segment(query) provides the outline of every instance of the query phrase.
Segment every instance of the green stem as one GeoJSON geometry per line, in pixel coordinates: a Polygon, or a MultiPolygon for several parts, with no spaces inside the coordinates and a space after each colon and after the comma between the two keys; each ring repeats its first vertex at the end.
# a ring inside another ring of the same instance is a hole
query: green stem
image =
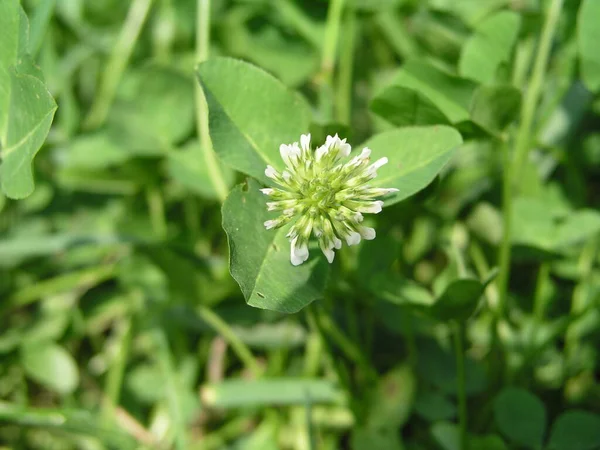
{"type": "Polygon", "coordinates": [[[459,416],[460,440],[460,444],[459,448],[462,450],[467,450],[467,417],[466,388],[465,365],[463,334],[464,336],[464,324],[454,323],[453,326],[453,336],[455,353],[457,370],[457,392],[459,408],[458,414],[459,416]]]}
{"type": "Polygon", "coordinates": [[[333,109],[333,79],[341,21],[345,0],[331,0],[328,11],[325,32],[321,65],[321,85],[319,101],[321,112],[325,121],[329,121],[332,117],[333,109]]]}
{"type": "MultiPolygon", "coordinates": [[[[223,202],[227,196],[228,190],[220,165],[213,148],[209,132],[209,115],[208,106],[200,84],[196,82],[195,89],[197,131],[199,135],[199,139],[205,162],[211,182],[214,187],[220,201],[223,202]]],[[[201,63],[207,60],[209,56],[210,34],[210,0],[197,0],[196,35],[196,55],[197,63],[201,63]]]]}
{"type": "Polygon", "coordinates": [[[321,307],[317,311],[317,324],[320,325],[320,329],[328,334],[331,339],[337,344],[344,353],[360,367],[364,370],[364,374],[376,380],[377,374],[367,360],[359,347],[354,344],[342,331],[328,313],[326,313],[321,307]]]}
{"type": "Polygon", "coordinates": [[[102,415],[104,420],[108,423],[115,417],[115,410],[119,403],[120,394],[127,360],[127,356],[129,352],[131,333],[131,319],[127,316],[121,323],[120,338],[118,343],[118,347],[114,361],[108,371],[105,390],[106,394],[102,408],[102,415]]]}
{"type": "Polygon", "coordinates": [[[122,28],[117,41],[113,49],[103,75],[99,89],[84,123],[84,128],[89,129],[99,128],[105,121],[114,98],[120,80],[128,62],[135,44],[147,17],[152,1],[153,0],[133,0],[128,12],[125,22],[122,28]]]}
{"type": "Polygon", "coordinates": [[[341,50],[339,70],[339,81],[337,87],[336,110],[336,120],[342,123],[349,125],[351,121],[352,85],[354,58],[355,51],[354,50],[356,34],[356,12],[349,7],[346,12],[346,17],[344,29],[344,37],[341,50]]]}
{"type": "Polygon", "coordinates": [[[513,170],[510,158],[510,154],[507,143],[503,141],[502,146],[502,151],[504,163],[504,174],[502,190],[502,194],[503,232],[502,241],[500,245],[499,264],[499,272],[497,285],[498,287],[498,304],[495,312],[496,322],[504,315],[507,301],[508,286],[510,275],[511,247],[512,206],[512,188],[513,170]]]}
{"type": "MultiPolygon", "coordinates": [[[[573,291],[571,302],[570,316],[574,317],[577,316],[587,309],[587,307],[592,306],[593,298],[590,292],[590,278],[597,255],[600,238],[595,236],[585,245],[581,253],[578,263],[578,271],[580,276],[580,280],[573,291]]],[[[565,336],[565,356],[568,362],[572,357],[574,351],[578,346],[579,336],[577,332],[577,321],[573,321],[571,325],[567,328],[565,336]]]]}
{"type": "Polygon", "coordinates": [[[515,148],[514,173],[514,181],[517,187],[520,183],[522,172],[531,144],[533,123],[537,106],[540,98],[544,82],[546,69],[548,63],[551,47],[562,6],[564,0],[552,0],[550,5],[542,31],[539,46],[537,51],[532,74],[528,85],[526,91],[521,113],[521,121],[516,139],[515,148]]]}
{"type": "Polygon", "coordinates": [[[540,266],[538,274],[534,296],[534,301],[533,310],[536,326],[537,327],[543,323],[546,310],[548,297],[546,294],[546,288],[550,274],[550,264],[547,262],[543,262],[540,266]]]}
{"type": "Polygon", "coordinates": [[[146,189],[146,197],[150,215],[150,219],[154,233],[159,239],[164,239],[167,234],[167,222],[165,217],[164,202],[161,193],[158,188],[153,188],[146,189]]]}
{"type": "Polygon", "coordinates": [[[257,361],[248,347],[241,341],[237,335],[225,321],[206,306],[200,305],[196,310],[199,316],[206,322],[230,344],[233,350],[251,373],[256,378],[260,377],[263,371],[257,361]]]}
{"type": "Polygon", "coordinates": [[[183,408],[182,401],[180,394],[178,374],[174,367],[166,335],[162,329],[158,327],[154,329],[154,339],[157,350],[156,355],[157,361],[163,376],[163,380],[165,384],[166,395],[170,419],[173,427],[175,438],[175,448],[178,450],[184,450],[188,449],[185,422],[182,414],[183,408]]]}

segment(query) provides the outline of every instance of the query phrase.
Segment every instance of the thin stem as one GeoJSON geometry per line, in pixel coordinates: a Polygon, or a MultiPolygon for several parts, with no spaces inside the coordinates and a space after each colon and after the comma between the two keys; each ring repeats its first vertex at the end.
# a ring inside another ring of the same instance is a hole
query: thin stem
{"type": "Polygon", "coordinates": [[[104,401],[102,414],[104,419],[108,422],[115,416],[119,401],[122,384],[127,360],[127,356],[129,352],[131,333],[131,320],[128,315],[120,324],[120,334],[115,357],[113,362],[108,371],[105,390],[106,394],[104,401]]]}
{"type": "Polygon", "coordinates": [[[510,275],[511,247],[512,206],[512,187],[513,171],[508,146],[505,141],[501,144],[504,163],[504,174],[502,192],[503,233],[499,257],[499,272],[497,285],[498,287],[498,302],[496,310],[496,322],[504,315],[507,301],[508,286],[510,275]]]}
{"type": "Polygon", "coordinates": [[[354,50],[356,34],[356,12],[349,7],[346,12],[346,16],[344,30],[344,37],[342,44],[340,59],[339,80],[337,87],[336,112],[336,120],[345,124],[350,124],[351,120],[352,85],[354,58],[355,51],[354,50]]]}
{"type": "Polygon", "coordinates": [[[187,440],[185,422],[182,414],[183,408],[180,396],[178,374],[175,369],[166,335],[162,329],[158,327],[154,331],[154,339],[157,350],[156,358],[159,366],[162,373],[166,391],[168,408],[171,421],[173,425],[175,438],[175,448],[178,450],[187,450],[187,440]]]}
{"type": "Polygon", "coordinates": [[[546,288],[550,274],[550,264],[547,262],[543,262],[540,266],[538,274],[534,296],[534,301],[533,310],[536,326],[536,328],[543,323],[547,305],[547,300],[548,298],[546,288]]]}
{"type": "Polygon", "coordinates": [[[150,215],[150,219],[152,226],[152,228],[156,236],[161,239],[165,238],[167,234],[167,222],[165,217],[164,204],[162,196],[158,188],[148,188],[146,192],[146,197],[150,215]]]}
{"type": "Polygon", "coordinates": [[[321,113],[326,121],[331,119],[333,111],[333,76],[338,45],[341,21],[345,0],[331,0],[327,16],[321,64],[321,85],[319,102],[320,104],[321,113]]]}
{"type": "MultiPolygon", "coordinates": [[[[227,196],[228,188],[223,176],[222,170],[215,154],[209,132],[209,115],[208,106],[200,84],[196,82],[195,89],[197,131],[199,135],[200,144],[208,171],[209,177],[220,201],[223,202],[227,196]]],[[[201,63],[207,60],[209,56],[210,34],[210,0],[197,0],[196,35],[196,55],[197,63],[201,63]]]]}
{"type": "Polygon", "coordinates": [[[114,98],[120,80],[130,58],[132,51],[147,17],[152,1],[153,0],[133,0],[128,12],[126,19],[105,69],[98,92],[88,114],[84,123],[84,128],[91,129],[100,127],[105,121],[114,98]]]}
{"type": "Polygon", "coordinates": [[[526,92],[521,113],[521,122],[519,127],[515,145],[514,177],[513,181],[518,185],[520,183],[523,166],[526,161],[527,155],[531,145],[532,133],[532,128],[536,110],[541,94],[544,82],[546,69],[548,63],[551,47],[562,6],[564,0],[552,0],[548,11],[542,32],[531,77],[526,92]]]}
{"type": "Polygon", "coordinates": [[[465,361],[464,352],[464,344],[463,340],[464,330],[464,324],[454,323],[453,326],[453,336],[455,353],[457,370],[457,392],[459,408],[458,414],[459,416],[460,440],[460,444],[459,448],[462,450],[467,450],[467,416],[466,393],[465,361]]]}
{"type": "Polygon", "coordinates": [[[378,375],[367,361],[361,349],[352,342],[342,331],[331,317],[322,309],[317,309],[317,322],[320,326],[321,330],[326,332],[329,336],[340,348],[347,356],[362,368],[367,376],[376,379],[378,375]]]}
{"type": "Polygon", "coordinates": [[[233,350],[251,373],[256,378],[260,377],[263,371],[259,364],[252,354],[250,350],[225,321],[206,306],[200,305],[196,310],[199,316],[206,322],[230,344],[233,350]]]}

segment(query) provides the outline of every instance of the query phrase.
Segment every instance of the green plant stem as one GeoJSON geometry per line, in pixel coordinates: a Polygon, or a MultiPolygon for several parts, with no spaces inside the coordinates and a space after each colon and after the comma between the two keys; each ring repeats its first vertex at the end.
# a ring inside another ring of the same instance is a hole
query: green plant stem
{"type": "Polygon", "coordinates": [[[464,349],[464,324],[455,322],[453,325],[453,337],[457,370],[457,387],[459,424],[460,434],[460,444],[459,448],[462,450],[467,450],[467,415],[466,392],[465,362],[464,349]]]}
{"type": "Polygon", "coordinates": [[[261,377],[263,370],[248,347],[241,341],[237,335],[229,325],[208,307],[201,305],[195,309],[199,316],[206,322],[230,344],[233,350],[255,378],[261,377]]]}
{"type": "Polygon", "coordinates": [[[164,208],[164,202],[160,190],[155,187],[146,189],[146,197],[150,215],[150,221],[155,235],[160,239],[164,239],[167,234],[167,223],[164,208]]]}
{"type": "MultiPolygon", "coordinates": [[[[227,196],[228,190],[219,162],[213,148],[209,132],[209,114],[207,102],[201,87],[198,81],[195,85],[195,97],[196,109],[197,131],[206,166],[208,170],[209,177],[220,201],[223,202],[227,196]]],[[[196,33],[196,59],[198,64],[207,60],[209,56],[210,36],[210,0],[197,0],[196,33]]]]}
{"type": "Polygon", "coordinates": [[[152,1],[153,0],[133,0],[130,7],[124,24],[121,30],[117,41],[113,49],[103,74],[100,86],[94,101],[83,125],[85,129],[92,129],[100,127],[105,121],[114,98],[120,80],[130,58],[132,51],[147,17],[152,1]]]}
{"type": "Polygon", "coordinates": [[[42,297],[51,295],[76,289],[85,290],[115,276],[118,272],[116,264],[103,265],[61,275],[29,285],[18,291],[9,299],[3,302],[3,306],[0,309],[23,306],[34,302],[42,297]]]}
{"type": "Polygon", "coordinates": [[[128,356],[129,352],[131,336],[131,318],[127,316],[120,322],[120,337],[116,354],[113,362],[107,374],[105,390],[106,396],[102,408],[102,415],[104,420],[109,424],[115,416],[115,410],[119,403],[120,394],[128,356]]]}
{"type": "Polygon", "coordinates": [[[504,316],[507,300],[508,286],[510,275],[511,247],[512,206],[512,175],[513,171],[508,146],[506,142],[502,142],[502,150],[504,165],[504,175],[502,189],[502,205],[503,231],[502,240],[500,245],[499,264],[499,272],[497,284],[498,288],[498,300],[495,317],[496,317],[494,327],[496,326],[499,319],[504,316]]]}
{"type": "MultiPolygon", "coordinates": [[[[578,263],[578,271],[581,279],[573,291],[571,302],[570,316],[574,317],[579,315],[593,305],[593,298],[590,293],[590,278],[597,255],[600,237],[594,237],[585,245],[581,253],[578,263]]],[[[574,352],[578,345],[579,337],[577,330],[577,322],[573,321],[566,330],[565,337],[565,355],[567,362],[571,359],[574,352]]]]}
{"type": "Polygon", "coordinates": [[[344,353],[360,367],[364,370],[364,374],[376,380],[377,374],[370,365],[359,347],[354,344],[342,331],[328,313],[321,308],[317,309],[317,320],[320,330],[326,332],[329,336],[340,348],[344,353]]]}
{"type": "Polygon", "coordinates": [[[154,341],[156,348],[156,359],[162,373],[162,377],[164,381],[170,420],[173,425],[173,429],[175,437],[175,448],[178,450],[188,450],[185,422],[182,414],[183,408],[182,402],[180,397],[179,380],[179,376],[175,369],[166,335],[161,328],[156,327],[153,332],[154,341]]]}
{"type": "Polygon", "coordinates": [[[504,174],[502,195],[503,199],[503,237],[500,250],[499,264],[500,268],[498,283],[499,300],[498,304],[497,319],[504,316],[506,309],[507,296],[510,277],[511,245],[512,208],[513,187],[521,181],[522,167],[526,159],[531,143],[532,126],[544,81],[546,67],[548,62],[551,45],[562,6],[563,0],[552,0],[544,25],[531,78],[530,78],[521,112],[521,119],[515,142],[514,159],[512,161],[507,144],[503,141],[504,174]]]}
{"type": "Polygon", "coordinates": [[[545,314],[546,312],[548,296],[546,294],[546,288],[550,274],[550,264],[547,262],[543,262],[540,266],[536,282],[536,286],[534,296],[534,300],[533,311],[536,324],[536,328],[543,323],[545,314]]]}
{"type": "Polygon", "coordinates": [[[344,23],[344,37],[342,41],[339,68],[339,80],[337,85],[336,112],[336,120],[347,125],[351,124],[352,85],[355,48],[356,28],[357,19],[355,11],[349,7],[346,11],[346,17],[344,23]]]}
{"type": "Polygon", "coordinates": [[[542,31],[539,44],[537,51],[532,74],[527,87],[521,113],[521,120],[517,135],[515,144],[514,167],[514,176],[513,180],[517,188],[520,183],[524,164],[531,146],[533,123],[537,106],[540,98],[544,82],[546,69],[548,62],[552,43],[560,14],[562,8],[563,0],[551,0],[542,31]]]}
{"type": "Polygon", "coordinates": [[[329,6],[326,23],[321,64],[321,82],[319,100],[319,104],[322,116],[325,121],[331,120],[333,113],[333,77],[340,31],[342,14],[344,8],[345,0],[331,0],[329,6]]]}

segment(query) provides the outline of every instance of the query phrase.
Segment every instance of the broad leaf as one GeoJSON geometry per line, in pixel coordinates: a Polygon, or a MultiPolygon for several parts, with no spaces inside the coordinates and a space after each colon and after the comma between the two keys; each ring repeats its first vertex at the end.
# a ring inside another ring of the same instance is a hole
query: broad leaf
{"type": "Polygon", "coordinates": [[[31,166],[33,159],[45,140],[52,122],[56,106],[43,81],[41,73],[33,65],[27,53],[28,25],[26,17],[17,0],[5,0],[0,3],[0,75],[0,180],[3,192],[11,198],[24,198],[31,194],[34,188],[33,176],[31,166]]]}
{"type": "Polygon", "coordinates": [[[463,76],[484,83],[489,83],[495,80],[499,67],[509,62],[513,47],[517,38],[520,26],[520,17],[517,13],[510,11],[502,11],[487,18],[477,26],[475,32],[467,41],[462,50],[459,62],[459,73],[463,76]]]}
{"type": "Polygon", "coordinates": [[[431,309],[431,313],[440,320],[445,321],[453,320],[464,321],[468,319],[474,312],[478,304],[479,300],[485,289],[485,285],[479,281],[474,279],[459,279],[449,284],[443,293],[431,309]]]}
{"type": "Polygon", "coordinates": [[[79,383],[79,375],[77,366],[72,356],[62,347],[54,343],[33,343],[24,345],[21,350],[21,362],[27,375],[44,386],[61,394],[68,394],[73,392],[77,387],[79,383]]]}
{"type": "Polygon", "coordinates": [[[520,105],[520,92],[512,86],[501,85],[478,86],[475,82],[450,74],[424,61],[414,60],[405,64],[390,84],[375,96],[370,105],[371,110],[392,124],[400,127],[411,125],[453,124],[466,133],[472,135],[495,135],[509,124],[517,115],[520,105]]]}
{"type": "Polygon", "coordinates": [[[279,148],[281,144],[299,141],[300,135],[309,131],[311,115],[309,107],[299,96],[291,92],[280,82],[264,71],[250,64],[230,58],[216,58],[200,64],[197,69],[198,78],[204,91],[209,108],[209,127],[214,149],[223,161],[231,167],[258,179],[267,182],[264,172],[267,164],[282,169],[283,163],[279,154],[279,148]]]}
{"type": "Polygon", "coordinates": [[[271,217],[267,212],[265,196],[259,191],[260,185],[250,179],[247,184],[234,188],[223,205],[223,226],[228,236],[230,251],[230,270],[233,277],[237,281],[248,304],[256,307],[288,313],[295,313],[313,301],[321,297],[328,274],[328,264],[319,250],[311,249],[311,256],[308,261],[299,266],[293,266],[290,261],[290,244],[285,236],[287,227],[277,230],[265,230],[263,223],[271,217]]]}
{"type": "Polygon", "coordinates": [[[581,69],[581,75],[586,86],[593,91],[600,91],[600,53],[598,50],[598,43],[600,40],[600,27],[598,27],[598,19],[600,16],[600,2],[597,0],[583,0],[580,8],[577,26],[578,41],[581,69]]]}
{"type": "Polygon", "coordinates": [[[534,395],[523,389],[517,388],[507,387],[496,396],[493,407],[494,411],[495,422],[502,434],[515,443],[519,445],[534,449],[540,449],[542,445],[542,441],[546,425],[546,411],[542,402],[534,395]]]}
{"type": "Polygon", "coordinates": [[[552,427],[548,447],[549,450],[593,450],[600,447],[600,415],[589,412],[577,410],[565,412],[557,418],[552,427]]]}
{"type": "Polygon", "coordinates": [[[444,126],[433,126],[429,127],[410,127],[392,130],[373,136],[362,145],[372,150],[371,159],[376,160],[382,157],[387,157],[389,162],[378,170],[378,176],[372,182],[373,186],[398,189],[400,191],[395,193],[386,199],[386,205],[394,204],[418,192],[428,185],[449,161],[454,151],[462,142],[462,137],[455,129],[444,126]]]}

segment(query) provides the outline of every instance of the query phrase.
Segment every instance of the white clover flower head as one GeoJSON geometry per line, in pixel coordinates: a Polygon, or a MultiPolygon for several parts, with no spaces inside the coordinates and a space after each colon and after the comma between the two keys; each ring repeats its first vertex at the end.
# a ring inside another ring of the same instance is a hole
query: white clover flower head
{"type": "Polygon", "coordinates": [[[368,182],[376,177],[378,169],[389,161],[384,157],[370,164],[370,149],[364,148],[360,154],[343,163],[342,159],[349,158],[351,146],[337,136],[328,136],[325,143],[313,151],[310,144],[310,134],[300,136],[300,143],[284,144],[280,145],[280,153],[286,167],[280,174],[271,166],[266,166],[265,175],[274,181],[277,187],[260,189],[273,200],[267,203],[268,211],[282,211],[281,216],[263,223],[267,229],[274,229],[294,221],[287,235],[291,243],[291,263],[296,266],[301,264],[309,258],[308,243],[312,234],[317,238],[322,251],[330,263],[334,260],[334,249],[341,249],[343,239],[349,246],[358,244],[362,239],[371,240],[375,238],[376,234],[374,229],[361,224],[364,213],[378,214],[382,210],[383,202],[375,199],[398,190],[370,187],[368,182]]]}

